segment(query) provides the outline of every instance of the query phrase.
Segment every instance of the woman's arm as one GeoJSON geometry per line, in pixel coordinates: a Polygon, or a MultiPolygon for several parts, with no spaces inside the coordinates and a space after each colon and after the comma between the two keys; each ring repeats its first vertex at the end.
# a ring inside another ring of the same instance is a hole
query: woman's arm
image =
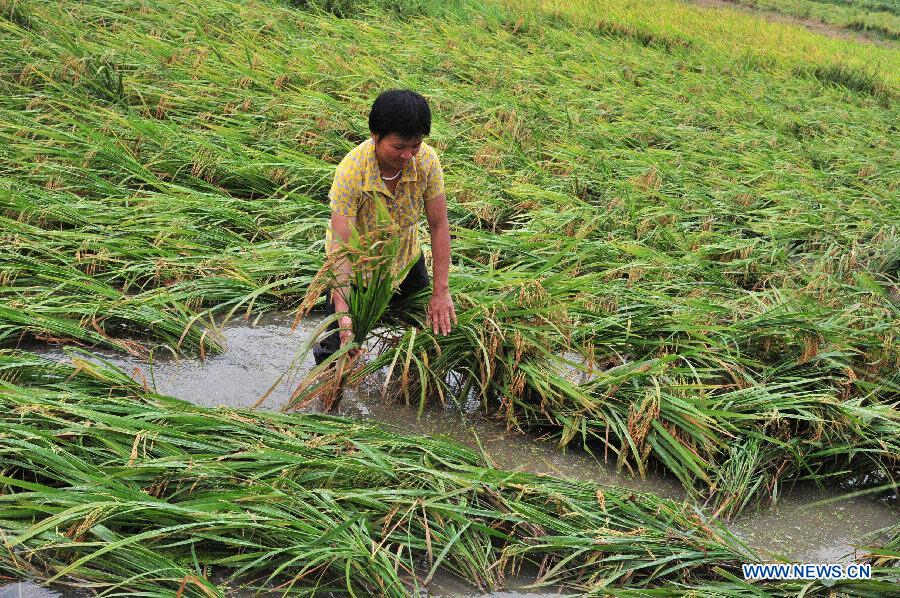
{"type": "MultiPolygon", "coordinates": [[[[336,280],[336,285],[331,294],[332,302],[336,312],[348,312],[348,305],[345,294],[349,287],[348,282],[352,274],[350,262],[344,257],[336,263],[334,272],[336,280]]],[[[343,244],[347,242],[350,234],[350,218],[346,216],[332,212],[331,217],[331,229],[332,235],[330,253],[338,253],[341,249],[343,244]]],[[[352,340],[352,319],[348,316],[342,316],[337,324],[341,329],[339,334],[342,346],[352,340]]]]}
{"type": "Polygon", "coordinates": [[[425,209],[430,232],[433,263],[433,292],[428,309],[428,320],[435,334],[447,335],[457,321],[454,306],[449,290],[450,237],[445,194],[439,194],[426,202],[425,209]]]}

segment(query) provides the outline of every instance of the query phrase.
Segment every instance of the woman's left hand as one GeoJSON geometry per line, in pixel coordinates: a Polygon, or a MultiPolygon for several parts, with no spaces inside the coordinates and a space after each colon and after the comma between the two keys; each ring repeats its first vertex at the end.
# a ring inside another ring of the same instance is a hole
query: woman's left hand
{"type": "Polygon", "coordinates": [[[457,322],[454,306],[449,290],[444,292],[436,291],[433,293],[428,306],[426,324],[433,329],[434,334],[448,335],[453,327],[457,322]]]}

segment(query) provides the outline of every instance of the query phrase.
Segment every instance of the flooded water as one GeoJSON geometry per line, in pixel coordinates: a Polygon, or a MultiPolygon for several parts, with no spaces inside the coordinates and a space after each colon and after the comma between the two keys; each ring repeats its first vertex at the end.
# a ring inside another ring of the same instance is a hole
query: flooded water
{"type": "Polygon", "coordinates": [[[0,598],[55,598],[62,595],[54,591],[42,588],[34,584],[26,582],[21,582],[7,585],[0,587],[0,598]]]}
{"type": "MultiPolygon", "coordinates": [[[[422,598],[477,598],[489,596],[491,598],[549,598],[563,595],[554,593],[536,593],[515,590],[494,592],[489,594],[475,592],[466,584],[447,576],[436,575],[431,584],[432,591],[422,598]]],[[[20,582],[0,587],[0,598],[88,598],[91,594],[80,592],[44,588],[34,583],[28,582],[20,582]]],[[[227,594],[228,598],[272,598],[283,596],[283,592],[273,592],[269,594],[263,594],[239,591],[227,594]]]]}
{"type": "MultiPolygon", "coordinates": [[[[94,352],[160,393],[178,397],[203,406],[252,407],[265,395],[259,409],[278,410],[284,407],[297,384],[315,364],[311,352],[305,355],[303,349],[321,321],[317,318],[307,318],[292,332],[293,317],[278,314],[267,316],[254,323],[232,323],[224,328],[227,349],[224,353],[201,360],[163,357],[150,362],[143,362],[110,352],[94,352]]],[[[506,426],[483,415],[478,401],[470,401],[461,408],[429,405],[418,418],[417,408],[381,400],[384,378],[377,373],[356,388],[345,389],[336,409],[338,415],[388,424],[403,433],[450,437],[477,449],[480,444],[489,459],[499,468],[549,474],[652,492],[668,498],[681,499],[685,496],[677,481],[658,478],[640,480],[617,474],[613,468],[577,449],[560,450],[555,443],[540,440],[515,430],[507,430],[506,426]]],[[[70,358],[62,349],[31,349],[51,359],[66,361],[70,358]]],[[[314,412],[319,405],[311,405],[301,411],[314,412]]]]}
{"type": "MultiPolygon", "coordinates": [[[[292,332],[290,315],[270,315],[254,323],[232,322],[223,329],[227,350],[221,355],[200,359],[157,359],[154,363],[140,362],[114,354],[103,354],[106,359],[162,392],[205,406],[251,407],[269,391],[260,409],[278,410],[285,405],[295,385],[314,364],[311,352],[304,356],[301,351],[320,321],[314,318],[306,319],[292,332]]],[[[500,468],[561,476],[646,491],[677,500],[684,500],[684,492],[676,481],[660,477],[641,480],[622,475],[585,452],[574,450],[561,451],[556,445],[512,430],[482,414],[477,402],[470,402],[462,408],[429,406],[418,419],[415,408],[380,400],[382,381],[377,374],[355,389],[346,390],[337,410],[340,415],[392,425],[404,433],[448,436],[481,451],[500,468]]],[[[839,492],[803,486],[787,491],[776,507],[747,512],[730,526],[733,531],[763,555],[798,562],[838,562],[854,558],[854,544],[867,545],[875,541],[865,536],[898,522],[898,511],[893,507],[863,496],[823,505],[815,503],[838,496],[839,492]]],[[[443,578],[431,588],[430,596],[482,596],[464,584],[443,578]]],[[[22,587],[29,589],[22,596],[41,598],[60,595],[24,583],[0,588],[0,598],[18,598],[22,587]]],[[[53,359],[68,360],[63,350],[44,348],[38,352],[53,359]]],[[[497,596],[518,597],[547,595],[511,591],[491,594],[497,596]]]]}

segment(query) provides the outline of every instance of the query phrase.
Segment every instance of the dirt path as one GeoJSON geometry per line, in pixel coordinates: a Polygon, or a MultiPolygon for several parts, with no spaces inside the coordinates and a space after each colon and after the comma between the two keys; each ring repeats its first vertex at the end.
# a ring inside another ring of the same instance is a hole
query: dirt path
{"type": "Polygon", "coordinates": [[[759,9],[750,7],[731,0],[690,0],[695,4],[706,7],[721,8],[727,7],[736,10],[759,15],[767,21],[800,25],[811,31],[828,37],[846,39],[888,47],[895,47],[899,45],[887,40],[872,37],[862,32],[853,31],[839,26],[826,23],[818,20],[798,17],[770,10],[759,9]]]}

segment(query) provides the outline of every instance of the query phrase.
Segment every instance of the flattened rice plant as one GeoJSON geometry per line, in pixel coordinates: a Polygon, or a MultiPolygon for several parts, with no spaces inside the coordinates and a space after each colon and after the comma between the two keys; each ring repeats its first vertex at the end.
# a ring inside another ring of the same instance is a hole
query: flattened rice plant
{"type": "Polygon", "coordinates": [[[267,585],[304,593],[335,591],[401,596],[428,582],[440,567],[482,588],[502,587],[504,575],[526,565],[537,569],[536,586],[561,584],[580,590],[597,585],[647,587],[677,579],[686,582],[706,576],[713,565],[731,571],[737,561],[754,558],[725,532],[708,526],[688,507],[635,492],[485,468],[475,454],[448,441],[405,437],[368,425],[321,416],[292,416],[203,408],[149,393],[122,373],[76,360],[78,371],[25,354],[0,353],[0,400],[3,404],[0,443],[0,518],[6,531],[0,571],[80,587],[163,596],[176,591],[195,596],[217,596],[234,584],[267,585]],[[227,581],[218,585],[210,580],[211,570],[227,581]]]}

